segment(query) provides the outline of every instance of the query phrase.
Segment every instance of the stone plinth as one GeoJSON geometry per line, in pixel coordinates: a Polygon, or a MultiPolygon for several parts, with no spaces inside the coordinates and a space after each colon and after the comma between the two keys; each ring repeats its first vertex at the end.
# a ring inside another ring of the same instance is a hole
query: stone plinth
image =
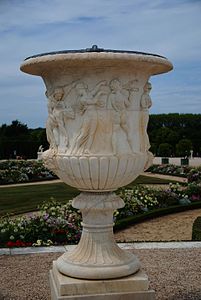
{"type": "Polygon", "coordinates": [[[54,300],[100,300],[104,299],[115,300],[119,299],[120,300],[124,299],[129,300],[155,300],[155,294],[153,290],[149,290],[149,284],[147,275],[141,270],[134,275],[132,275],[118,279],[100,280],[82,280],[75,278],[69,277],[61,274],[58,270],[56,266],[56,262],[53,262],[53,268],[50,272],[51,299],[54,300]]]}

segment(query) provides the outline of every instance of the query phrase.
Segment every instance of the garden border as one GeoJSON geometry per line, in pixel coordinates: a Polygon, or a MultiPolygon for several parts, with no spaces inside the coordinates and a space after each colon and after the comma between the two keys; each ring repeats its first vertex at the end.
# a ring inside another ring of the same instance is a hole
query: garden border
{"type": "Polygon", "coordinates": [[[178,205],[172,206],[165,208],[161,208],[146,212],[136,215],[130,216],[126,218],[116,221],[115,225],[114,226],[114,230],[115,232],[119,231],[128,227],[147,220],[155,218],[164,216],[165,215],[172,214],[189,210],[192,210],[197,208],[201,208],[201,201],[196,201],[198,202],[194,202],[187,205],[178,205]]]}

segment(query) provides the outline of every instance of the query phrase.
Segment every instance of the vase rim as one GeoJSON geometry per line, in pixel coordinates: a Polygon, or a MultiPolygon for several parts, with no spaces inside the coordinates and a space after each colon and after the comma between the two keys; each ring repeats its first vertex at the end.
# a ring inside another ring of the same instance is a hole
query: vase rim
{"type": "Polygon", "coordinates": [[[145,71],[150,75],[155,75],[168,72],[173,69],[173,65],[166,57],[155,54],[143,52],[126,50],[115,50],[99,48],[98,46],[94,45],[90,48],[83,49],[77,50],[67,50],[43,53],[27,57],[22,63],[20,68],[23,72],[34,75],[41,76],[50,72],[53,70],[63,68],[77,67],[81,68],[85,67],[86,68],[92,67],[93,68],[113,67],[126,68],[141,68],[145,71]]]}
{"type": "Polygon", "coordinates": [[[57,55],[62,54],[83,53],[92,53],[90,52],[100,53],[104,52],[105,53],[121,53],[130,54],[143,55],[159,57],[164,59],[168,59],[167,58],[161,55],[141,51],[127,50],[108,49],[100,48],[96,45],[94,45],[90,48],[80,49],[73,49],[75,50],[70,49],[68,50],[54,51],[42,53],[30,56],[24,59],[24,61],[28,60],[29,59],[40,57],[48,55],[57,55]]]}

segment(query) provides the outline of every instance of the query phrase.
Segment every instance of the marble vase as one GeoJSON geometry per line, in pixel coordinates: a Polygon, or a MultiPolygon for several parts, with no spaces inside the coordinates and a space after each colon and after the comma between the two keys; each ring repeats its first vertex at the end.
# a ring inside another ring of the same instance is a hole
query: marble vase
{"type": "Polygon", "coordinates": [[[46,87],[46,94],[48,105],[48,118],[46,124],[47,139],[50,145],[49,149],[43,153],[43,159],[47,167],[52,170],[67,184],[79,189],[82,193],[73,200],[73,206],[82,212],[83,222],[83,230],[80,242],[74,251],[65,253],[57,260],[56,265],[57,270],[64,275],[76,278],[101,280],[118,278],[130,275],[140,270],[140,264],[137,258],[132,254],[121,250],[114,241],[113,232],[113,211],[124,206],[123,200],[115,194],[115,190],[130,183],[152,163],[153,156],[149,150],[150,146],[147,130],[149,115],[149,109],[152,104],[150,93],[151,89],[150,76],[167,72],[172,69],[172,64],[164,57],[153,54],[130,51],[106,50],[94,46],[88,49],[55,52],[42,54],[29,57],[21,64],[21,71],[42,77],[46,87]]]}

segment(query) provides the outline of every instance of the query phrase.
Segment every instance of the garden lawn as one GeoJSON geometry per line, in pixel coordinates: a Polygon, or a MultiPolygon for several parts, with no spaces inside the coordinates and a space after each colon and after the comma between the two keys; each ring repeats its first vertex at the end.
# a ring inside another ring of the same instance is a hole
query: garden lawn
{"type": "MultiPolygon", "coordinates": [[[[47,200],[53,197],[58,201],[64,203],[69,200],[75,197],[79,192],[78,190],[67,185],[63,183],[51,183],[46,185],[28,185],[24,186],[14,187],[9,186],[4,188],[0,188],[0,216],[7,214],[19,214],[33,211],[37,210],[38,205],[47,200]]],[[[134,184],[168,184],[172,181],[156,178],[152,178],[143,175],[138,177],[133,183],[129,184],[130,189],[134,184]]]]}
{"type": "Polygon", "coordinates": [[[142,175],[141,175],[137,177],[135,181],[128,185],[127,187],[131,187],[130,188],[134,185],[139,184],[149,184],[154,185],[154,184],[158,185],[162,184],[161,185],[167,184],[167,185],[172,182],[173,183],[177,182],[173,176],[173,179],[171,180],[163,179],[157,178],[159,177],[154,177],[150,178],[150,176],[142,175]]]}
{"type": "Polygon", "coordinates": [[[0,216],[7,214],[20,214],[25,212],[29,212],[37,210],[38,205],[42,204],[45,201],[53,197],[57,200],[63,203],[71,199],[77,195],[79,191],[63,183],[53,183],[55,184],[39,185],[31,185],[15,187],[0,188],[0,216]]]}

